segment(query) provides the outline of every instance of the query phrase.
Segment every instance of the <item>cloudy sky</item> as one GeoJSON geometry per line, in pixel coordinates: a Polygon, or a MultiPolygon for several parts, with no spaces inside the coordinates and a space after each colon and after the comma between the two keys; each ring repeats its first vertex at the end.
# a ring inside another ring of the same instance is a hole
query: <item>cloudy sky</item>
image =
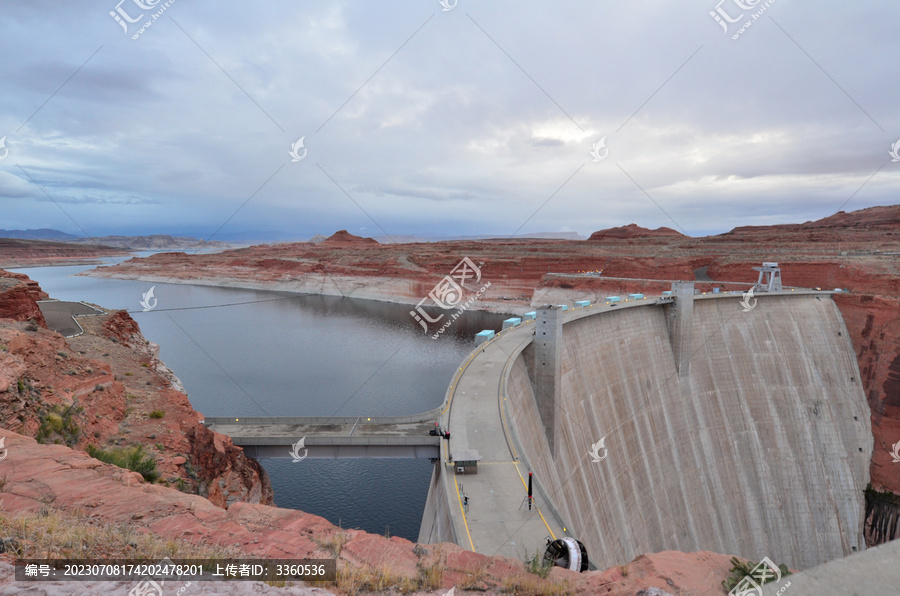
{"type": "Polygon", "coordinates": [[[732,0],[531,2],[454,0],[263,2],[163,0],[2,1],[0,8],[0,135],[0,228],[55,228],[77,235],[172,233],[225,240],[256,232],[278,232],[299,239],[344,228],[361,235],[442,234],[459,235],[594,230],[634,222],[647,227],[670,226],[693,236],[726,231],[737,225],[808,221],[843,210],[899,203],[900,166],[888,153],[900,137],[900,9],[895,1],[732,0]]]}

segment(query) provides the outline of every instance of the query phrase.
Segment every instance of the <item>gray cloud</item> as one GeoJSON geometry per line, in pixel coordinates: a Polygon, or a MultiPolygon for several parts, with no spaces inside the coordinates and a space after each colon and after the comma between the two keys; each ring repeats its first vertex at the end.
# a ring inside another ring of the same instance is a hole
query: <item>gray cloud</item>
{"type": "MultiPolygon", "coordinates": [[[[846,209],[897,202],[900,174],[886,153],[900,135],[896,102],[898,13],[887,0],[865,4],[776,2],[735,41],[708,14],[716,2],[565,3],[551,6],[499,0],[489,5],[461,0],[455,10],[442,12],[436,2],[243,3],[228,1],[207,5],[177,1],[135,41],[109,15],[116,1],[80,3],[31,2],[6,4],[0,19],[8,58],[0,62],[0,136],[7,135],[10,155],[0,163],[0,191],[5,227],[55,227],[78,234],[64,214],[36,206],[47,198],[23,177],[16,164],[28,170],[57,202],[79,203],[75,216],[91,219],[91,233],[187,232],[207,235],[253,196],[221,232],[269,229],[305,235],[375,226],[354,201],[389,233],[509,234],[555,194],[522,231],[576,230],[582,234],[631,221],[650,227],[674,224],[642,191],[646,192],[690,234],[717,233],[738,225],[809,220],[828,215],[856,192],[846,209]],[[302,162],[290,163],[289,146],[303,135],[308,154],[302,162]],[[610,155],[596,163],[588,151],[603,135],[610,155]],[[353,197],[349,200],[323,170],[353,197]]],[[[127,0],[121,6],[134,17],[142,11],[127,0]]]]}

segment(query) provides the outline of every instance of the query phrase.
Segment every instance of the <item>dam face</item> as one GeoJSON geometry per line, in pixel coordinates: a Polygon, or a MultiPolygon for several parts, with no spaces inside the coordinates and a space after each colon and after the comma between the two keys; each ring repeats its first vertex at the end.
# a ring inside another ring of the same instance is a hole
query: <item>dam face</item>
{"type": "Polygon", "coordinates": [[[681,353],[680,372],[671,340],[673,305],[650,305],[591,315],[564,324],[561,341],[561,373],[554,451],[550,449],[533,390],[534,346],[524,348],[510,368],[507,387],[509,417],[523,457],[571,535],[586,544],[591,561],[600,569],[627,563],[639,554],[667,550],[692,551],[708,550],[760,560],[764,555],[798,570],[863,550],[864,495],[873,445],[870,416],[853,351],[841,314],[829,295],[761,295],[752,311],[742,312],[739,298],[694,299],[690,324],[676,344],[689,351],[689,364],[681,353]],[[594,461],[588,451],[604,436],[606,452],[599,450],[600,461],[594,461]]]}

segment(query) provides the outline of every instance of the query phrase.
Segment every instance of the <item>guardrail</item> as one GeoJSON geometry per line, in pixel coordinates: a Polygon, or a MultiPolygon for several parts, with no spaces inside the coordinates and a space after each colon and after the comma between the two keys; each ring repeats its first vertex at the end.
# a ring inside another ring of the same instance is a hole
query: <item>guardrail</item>
{"type": "MultiPolygon", "coordinates": [[[[402,437],[393,436],[371,437],[350,436],[338,437],[321,437],[311,436],[305,438],[304,443],[305,447],[328,446],[414,446],[422,445],[429,446],[440,446],[441,437],[425,435],[420,436],[402,437]]],[[[231,437],[234,444],[239,446],[254,445],[264,446],[269,445],[293,445],[297,440],[292,437],[240,437],[231,437]]]]}
{"type": "Polygon", "coordinates": [[[203,422],[207,427],[213,425],[270,425],[275,424],[298,425],[352,425],[356,424],[360,427],[372,424],[397,424],[427,422],[438,419],[441,411],[440,407],[425,412],[403,416],[379,416],[363,417],[357,416],[335,417],[245,417],[241,416],[233,417],[206,417],[203,422]]]}

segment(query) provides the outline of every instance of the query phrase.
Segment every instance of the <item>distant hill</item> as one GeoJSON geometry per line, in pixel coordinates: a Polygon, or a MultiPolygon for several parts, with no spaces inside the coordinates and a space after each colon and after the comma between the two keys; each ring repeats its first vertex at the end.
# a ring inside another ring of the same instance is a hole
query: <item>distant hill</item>
{"type": "Polygon", "coordinates": [[[230,248],[230,243],[218,241],[207,241],[190,237],[174,237],[170,235],[126,236],[80,237],[57,230],[45,229],[13,230],[6,230],[0,229],[0,238],[35,240],[50,240],[83,245],[95,245],[111,247],[128,250],[168,250],[217,248],[230,248]]]}
{"type": "Polygon", "coordinates": [[[349,233],[345,230],[341,230],[336,232],[331,236],[317,244],[317,246],[328,247],[353,247],[358,246],[362,247],[373,246],[380,244],[375,240],[371,238],[366,238],[354,235],[349,233]]]}
{"type": "Polygon", "coordinates": [[[53,264],[71,264],[110,257],[126,255],[127,251],[113,247],[65,242],[54,240],[10,238],[0,237],[0,267],[6,268],[53,264]]]}
{"type": "Polygon", "coordinates": [[[686,236],[677,231],[667,227],[662,227],[655,229],[644,228],[633,223],[623,226],[611,228],[594,232],[587,241],[593,242],[609,240],[662,238],[667,239],[686,238],[686,236]]]}
{"type": "Polygon", "coordinates": [[[743,226],[737,227],[721,236],[745,234],[753,234],[763,232],[771,233],[781,231],[824,230],[883,230],[887,232],[900,231],[900,205],[890,205],[888,206],[875,206],[850,212],[840,211],[830,216],[818,220],[805,222],[801,224],[779,224],[767,226],[743,226]]]}
{"type": "Polygon", "coordinates": [[[79,238],[77,236],[65,233],[59,230],[42,228],[40,229],[16,230],[10,230],[0,229],[0,238],[23,239],[58,240],[66,240],[79,238]]]}
{"type": "Polygon", "coordinates": [[[536,239],[581,240],[585,239],[573,230],[566,232],[542,232],[519,234],[511,237],[502,234],[484,235],[409,235],[376,236],[372,238],[383,244],[399,243],[397,244],[412,243],[458,241],[481,240],[500,240],[523,239],[531,238],[536,239]]]}
{"type": "Polygon", "coordinates": [[[190,237],[175,237],[168,235],[150,235],[146,236],[111,236],[68,239],[64,242],[108,246],[130,250],[179,250],[183,249],[228,248],[232,245],[228,243],[219,241],[207,241],[190,237]]]}

